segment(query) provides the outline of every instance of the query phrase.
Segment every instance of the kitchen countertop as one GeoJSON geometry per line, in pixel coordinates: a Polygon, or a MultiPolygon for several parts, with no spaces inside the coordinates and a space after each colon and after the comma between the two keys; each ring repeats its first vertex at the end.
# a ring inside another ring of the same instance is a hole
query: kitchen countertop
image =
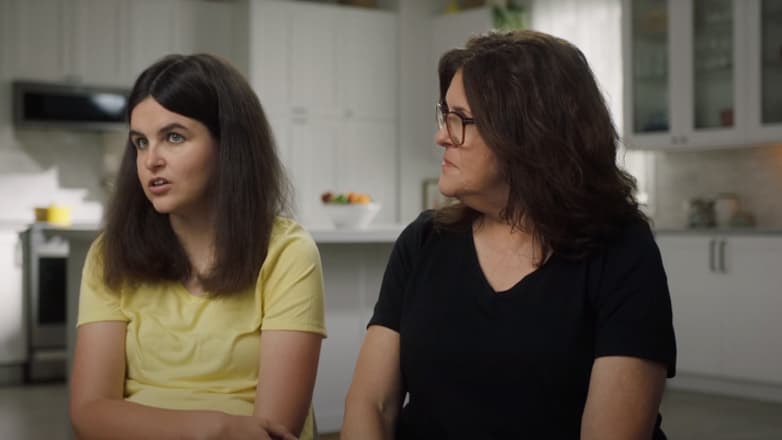
{"type": "MultiPolygon", "coordinates": [[[[316,243],[321,244],[380,243],[393,243],[406,225],[398,224],[388,224],[386,225],[373,225],[365,229],[305,228],[312,236],[316,243]]],[[[71,226],[60,226],[43,223],[37,223],[32,226],[39,228],[47,235],[59,235],[64,238],[93,239],[99,231],[100,226],[95,224],[75,224],[71,226]]]]}
{"type": "Polygon", "coordinates": [[[658,228],[652,229],[655,235],[661,234],[666,235],[707,235],[711,236],[718,235],[747,235],[751,236],[762,235],[782,235],[782,229],[770,228],[756,228],[749,227],[745,228],[658,228]]]}

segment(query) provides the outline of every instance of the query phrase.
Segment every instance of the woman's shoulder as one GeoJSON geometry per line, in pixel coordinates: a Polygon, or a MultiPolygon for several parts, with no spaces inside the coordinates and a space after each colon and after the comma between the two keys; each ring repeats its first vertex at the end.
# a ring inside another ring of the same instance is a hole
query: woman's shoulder
{"type": "Polygon", "coordinates": [[[409,245],[420,246],[431,236],[434,231],[434,210],[425,210],[418,215],[418,217],[408,224],[401,233],[397,241],[409,245]]]}
{"type": "Polygon", "coordinates": [[[274,219],[270,236],[268,253],[271,255],[277,254],[284,249],[290,249],[292,246],[296,248],[313,248],[316,246],[314,240],[309,232],[295,220],[287,217],[278,216],[274,219]]]}
{"type": "Polygon", "coordinates": [[[633,220],[618,227],[605,242],[601,252],[598,253],[599,259],[611,264],[620,266],[628,264],[632,264],[638,260],[659,255],[659,251],[657,247],[653,233],[650,226],[646,221],[640,220],[633,220]]]}

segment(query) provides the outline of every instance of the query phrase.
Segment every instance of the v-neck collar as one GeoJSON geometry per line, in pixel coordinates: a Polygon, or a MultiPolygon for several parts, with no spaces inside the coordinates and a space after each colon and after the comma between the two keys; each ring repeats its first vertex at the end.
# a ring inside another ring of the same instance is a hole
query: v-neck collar
{"type": "Polygon", "coordinates": [[[518,291],[523,290],[523,286],[538,277],[542,270],[548,266],[553,258],[555,258],[555,254],[550,255],[541,265],[529,273],[525,275],[509,288],[505,290],[499,291],[494,290],[487,278],[477,254],[477,248],[475,244],[474,232],[471,227],[465,234],[465,239],[471,264],[477,272],[484,288],[484,293],[499,298],[512,296],[518,291]]]}

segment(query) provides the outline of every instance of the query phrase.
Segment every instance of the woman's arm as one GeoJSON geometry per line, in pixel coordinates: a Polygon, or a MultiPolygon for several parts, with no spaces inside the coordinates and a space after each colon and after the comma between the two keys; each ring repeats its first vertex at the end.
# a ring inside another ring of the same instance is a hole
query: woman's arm
{"type": "Polygon", "coordinates": [[[269,432],[283,439],[286,433],[282,427],[270,425],[260,418],[252,417],[231,416],[217,411],[184,411],[160,409],[124,401],[125,363],[125,346],[126,322],[106,321],[86,324],[79,326],[71,378],[69,412],[77,438],[82,440],[101,439],[121,440],[126,439],[245,439],[270,439],[269,432]]]}
{"type": "Polygon", "coordinates": [[[582,418],[581,433],[581,440],[604,440],[648,440],[652,438],[655,423],[665,384],[666,365],[639,358],[620,356],[606,356],[597,358],[594,362],[591,375],[587,400],[582,418]]]}
{"type": "Polygon", "coordinates": [[[254,415],[263,419],[273,421],[298,436],[302,430],[310,408],[323,336],[319,334],[301,331],[261,330],[260,364],[254,415]]]}
{"type": "Polygon", "coordinates": [[[352,382],[346,400],[345,416],[341,436],[341,440],[374,440],[385,439],[389,440],[394,438],[395,424],[401,408],[403,395],[401,383],[399,333],[383,326],[373,325],[368,329],[359,355],[352,382]]]}

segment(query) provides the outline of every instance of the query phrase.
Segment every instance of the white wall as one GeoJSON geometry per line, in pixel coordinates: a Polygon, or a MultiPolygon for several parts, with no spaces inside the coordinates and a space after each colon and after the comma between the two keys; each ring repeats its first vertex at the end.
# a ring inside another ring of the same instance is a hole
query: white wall
{"type": "Polygon", "coordinates": [[[435,126],[433,108],[437,96],[436,85],[436,73],[433,69],[435,63],[431,48],[431,18],[441,10],[440,0],[399,0],[399,71],[399,120],[400,200],[399,219],[403,224],[412,221],[422,209],[422,180],[439,176],[439,161],[432,152],[435,147],[433,141],[435,126]]]}

